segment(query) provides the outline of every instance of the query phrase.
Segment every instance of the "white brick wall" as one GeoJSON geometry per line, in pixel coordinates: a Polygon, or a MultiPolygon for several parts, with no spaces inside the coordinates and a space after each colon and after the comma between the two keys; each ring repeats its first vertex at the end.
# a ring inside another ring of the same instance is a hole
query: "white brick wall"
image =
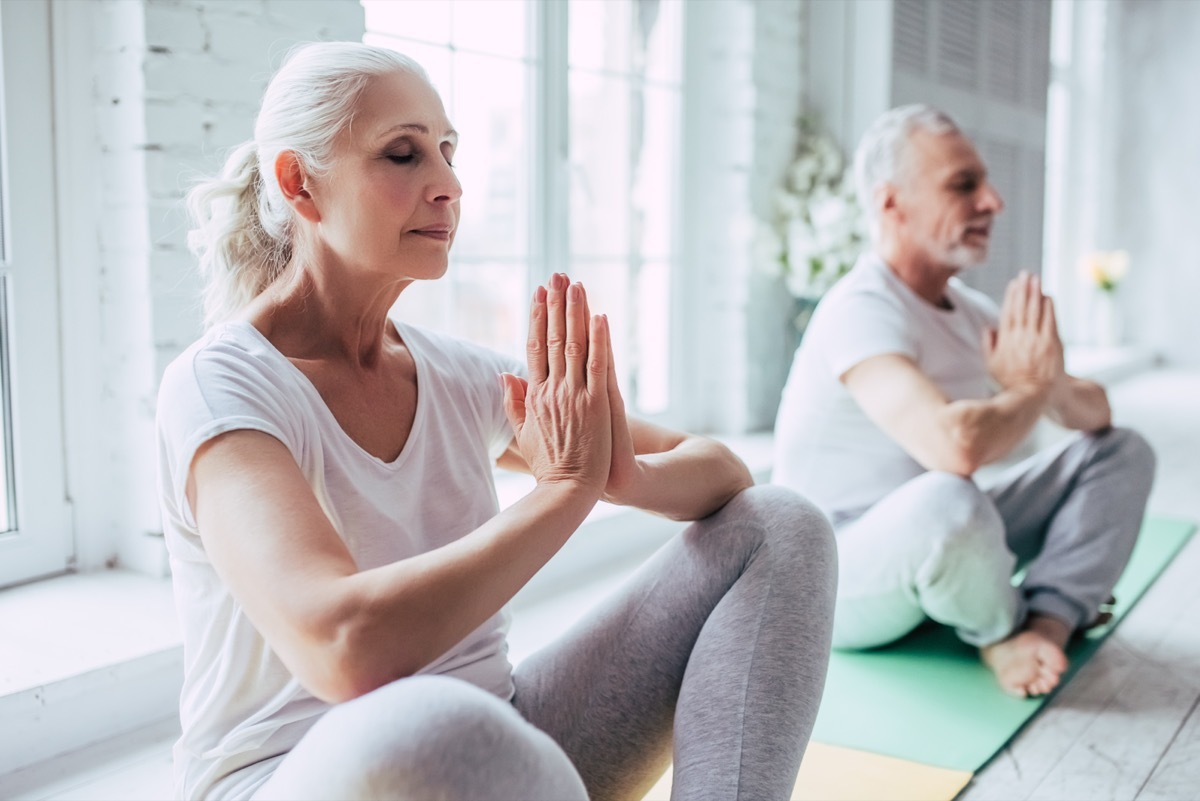
{"type": "Polygon", "coordinates": [[[724,433],[770,429],[790,360],[792,302],[779,280],[767,278],[752,261],[754,218],[768,213],[775,186],[794,153],[796,125],[802,97],[803,12],[801,0],[709,0],[689,5],[691,38],[687,46],[692,79],[684,125],[693,139],[685,144],[685,215],[684,270],[701,272],[700,291],[688,297],[685,309],[695,315],[688,327],[704,355],[689,367],[695,372],[690,390],[701,400],[690,426],[724,433]]]}
{"type": "Polygon", "coordinates": [[[69,81],[87,81],[94,106],[92,129],[61,132],[89,173],[78,176],[77,216],[91,220],[95,231],[77,234],[95,243],[85,258],[64,266],[64,312],[69,481],[75,512],[80,566],[86,569],[116,562],[151,573],[164,570],[161,542],[147,534],[159,530],[153,427],[155,396],[163,368],[200,333],[199,282],[185,244],[187,223],[180,203],[192,176],[216,172],[224,152],[252,136],[253,117],[269,76],[293,43],[322,39],[361,39],[364,13],[356,0],[103,0],[64,4],[64,21],[78,30],[72,40],[90,41],[92,74],[72,74],[69,81]],[[99,313],[85,309],[97,296],[81,297],[76,282],[99,294],[99,313]]]}
{"type": "MultiPolygon", "coordinates": [[[[801,2],[787,0],[756,2],[755,46],[753,72],[757,101],[754,108],[754,138],[750,185],[752,211],[760,220],[773,217],[773,199],[784,171],[794,157],[797,141],[796,124],[800,115],[804,88],[803,53],[805,30],[801,2]]],[[[753,265],[748,288],[749,305],[745,319],[746,333],[745,354],[750,368],[746,390],[746,430],[764,430],[772,428],[794,348],[797,343],[794,322],[795,304],[782,281],[753,265]]]]}

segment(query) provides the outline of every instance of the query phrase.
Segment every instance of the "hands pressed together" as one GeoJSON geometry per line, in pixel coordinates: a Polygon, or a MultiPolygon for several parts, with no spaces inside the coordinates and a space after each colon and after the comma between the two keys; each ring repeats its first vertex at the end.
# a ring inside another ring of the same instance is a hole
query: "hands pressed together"
{"type": "Polygon", "coordinates": [[[536,289],[531,306],[527,351],[529,380],[509,374],[503,375],[506,412],[514,431],[517,445],[538,484],[571,482],[586,490],[611,498],[635,480],[638,469],[622,397],[618,387],[607,315],[591,315],[584,286],[570,282],[566,275],[555,273],[547,286],[536,289]]]}
{"type": "Polygon", "coordinates": [[[1053,301],[1043,294],[1040,279],[1023,271],[1009,283],[1001,309],[998,328],[984,331],[983,351],[988,370],[1001,387],[1008,389],[1025,386],[1038,391],[1050,391],[1065,377],[1063,346],[1058,333],[1053,301]]]}

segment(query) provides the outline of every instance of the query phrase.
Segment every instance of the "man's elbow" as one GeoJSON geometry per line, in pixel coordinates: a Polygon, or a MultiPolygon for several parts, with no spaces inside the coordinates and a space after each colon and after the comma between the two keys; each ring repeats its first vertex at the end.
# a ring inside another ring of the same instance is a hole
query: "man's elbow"
{"type": "Polygon", "coordinates": [[[937,458],[937,467],[926,465],[931,468],[965,477],[969,477],[987,462],[987,445],[976,426],[971,425],[969,421],[959,421],[952,428],[944,448],[937,458]]]}
{"type": "Polygon", "coordinates": [[[969,477],[986,463],[988,450],[979,414],[973,409],[965,405],[953,404],[947,406],[940,420],[936,436],[928,443],[929,448],[920,462],[928,469],[969,477]]]}

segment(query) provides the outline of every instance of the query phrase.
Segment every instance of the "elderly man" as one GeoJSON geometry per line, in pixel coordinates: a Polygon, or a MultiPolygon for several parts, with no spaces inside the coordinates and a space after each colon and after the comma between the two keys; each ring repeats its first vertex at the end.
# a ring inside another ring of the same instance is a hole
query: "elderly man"
{"type": "Polygon", "coordinates": [[[926,106],[905,106],[885,113],[865,134],[854,159],[857,187],[871,227],[872,247],[819,304],[795,357],[776,425],[775,481],[806,494],[830,516],[837,533],[841,568],[833,644],[848,649],[888,644],[929,618],[954,628],[962,640],[977,647],[1004,690],[1016,695],[1042,695],[1055,687],[1067,665],[1065,647],[1073,633],[1095,623],[1131,553],[1151,487],[1155,458],[1145,441],[1132,431],[1112,427],[1109,403],[1102,386],[1066,374],[1053,306],[1036,276],[1022,273],[1009,284],[1001,307],[959,281],[958,273],[985,260],[993,219],[1004,207],[973,144],[945,114],[926,106]],[[977,469],[1011,454],[1044,415],[1077,434],[1005,471],[983,486],[972,478],[977,469]],[[1014,572],[1027,567],[1018,587],[1013,584],[1014,572]]]}

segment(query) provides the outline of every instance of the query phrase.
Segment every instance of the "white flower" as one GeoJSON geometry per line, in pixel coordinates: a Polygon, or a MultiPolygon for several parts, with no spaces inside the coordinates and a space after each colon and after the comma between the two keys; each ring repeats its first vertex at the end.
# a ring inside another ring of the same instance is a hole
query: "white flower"
{"type": "Polygon", "coordinates": [[[783,265],[781,259],[785,251],[785,244],[775,228],[765,223],[759,222],[755,227],[753,242],[753,260],[755,264],[764,268],[771,274],[779,274],[783,265]]]}
{"type": "Polygon", "coordinates": [[[790,218],[802,216],[804,212],[804,201],[799,195],[783,190],[776,192],[775,202],[776,210],[779,215],[785,218],[790,218]]]}
{"type": "Polygon", "coordinates": [[[800,140],[796,157],[786,170],[782,184],[774,196],[773,244],[755,245],[756,259],[769,264],[773,272],[781,268],[790,292],[799,297],[818,297],[851,267],[865,239],[865,222],[860,212],[842,153],[832,138],[815,130],[811,121],[802,121],[800,140]]]}

